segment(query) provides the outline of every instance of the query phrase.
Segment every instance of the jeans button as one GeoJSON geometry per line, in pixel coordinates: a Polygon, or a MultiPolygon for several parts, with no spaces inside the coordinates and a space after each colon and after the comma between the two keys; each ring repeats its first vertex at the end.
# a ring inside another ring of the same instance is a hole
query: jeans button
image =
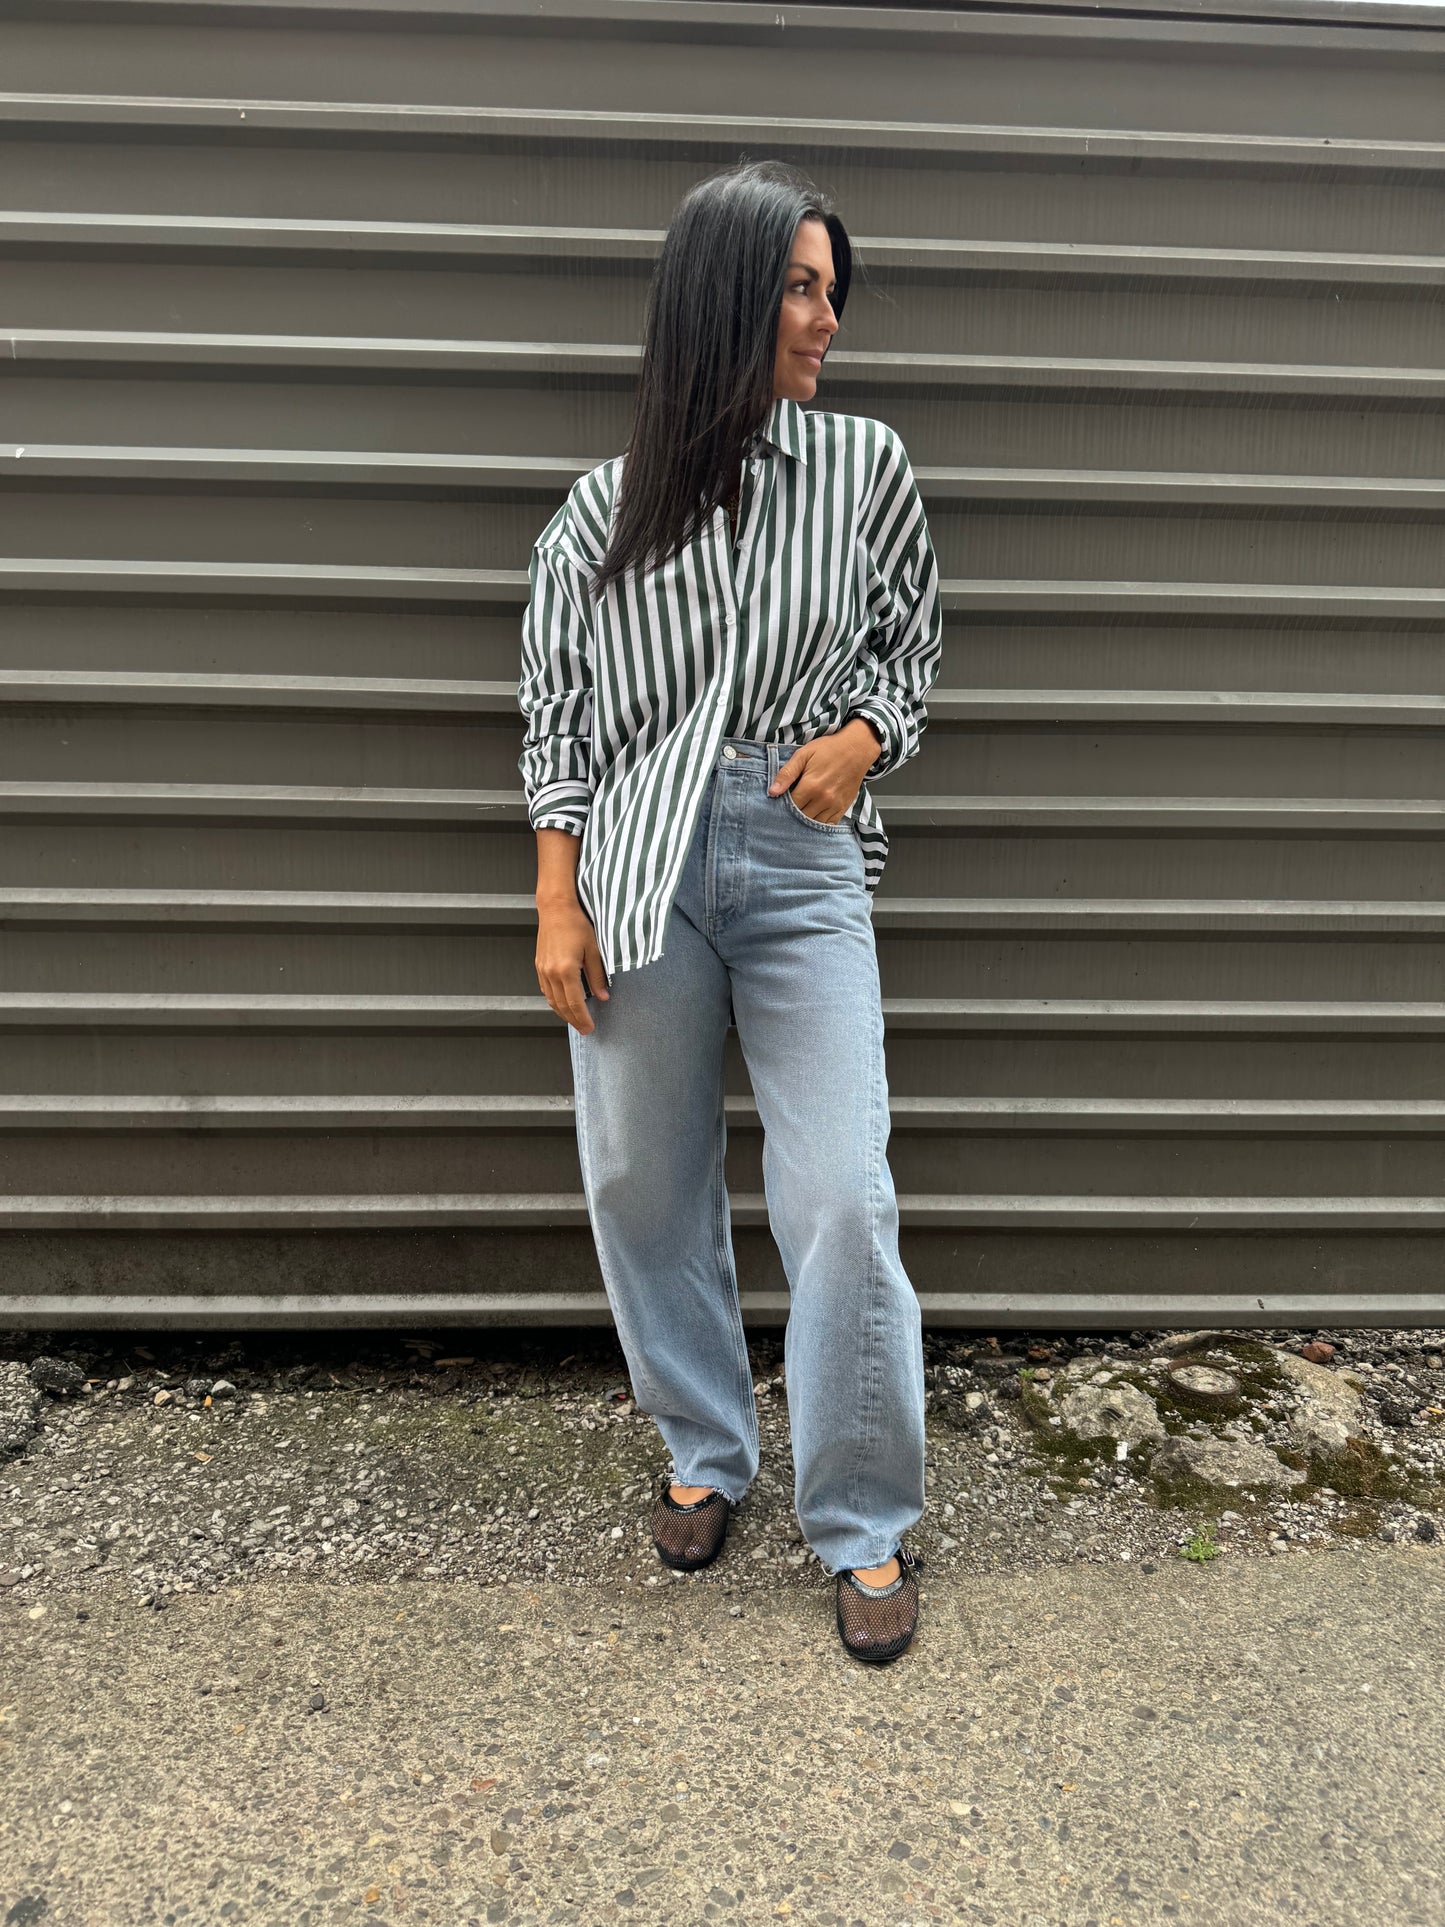
{"type": "Polygon", "coordinates": [[[725,745],[723,752],[725,758],[731,760],[735,759],[737,755],[736,749],[731,745],[725,745]]]}

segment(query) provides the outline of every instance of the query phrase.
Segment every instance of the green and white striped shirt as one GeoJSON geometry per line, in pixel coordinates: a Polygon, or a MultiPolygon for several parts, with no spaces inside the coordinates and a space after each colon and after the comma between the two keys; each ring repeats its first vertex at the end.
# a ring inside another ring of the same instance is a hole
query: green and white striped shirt
{"type": "Polygon", "coordinates": [[[915,757],[927,722],[925,697],[938,671],[942,646],[937,564],[916,483],[897,431],[876,419],[806,411],[790,399],[777,399],[744,461],[736,543],[724,507],[661,567],[624,573],[593,603],[589,577],[605,553],[624,455],[581,476],[533,547],[518,695],[526,726],[519,762],[531,826],[561,828],[583,838],[576,871],[579,900],[594,926],[607,976],[659,959],[668,918],[721,742],[728,736],[801,744],[835,731],[854,714],[873,722],[885,746],[865,778],[850,819],[862,846],[870,896],[882,875],[889,844],[869,784],[915,757]]]}

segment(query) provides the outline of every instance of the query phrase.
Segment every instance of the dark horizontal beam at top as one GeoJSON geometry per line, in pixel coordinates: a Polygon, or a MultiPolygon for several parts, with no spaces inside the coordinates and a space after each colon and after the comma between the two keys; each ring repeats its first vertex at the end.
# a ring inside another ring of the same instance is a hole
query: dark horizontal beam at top
{"type": "MultiPolygon", "coordinates": [[[[345,30],[412,28],[415,32],[569,34],[573,38],[632,39],[682,30],[703,42],[779,46],[791,35],[814,45],[901,42],[912,52],[950,51],[978,35],[1044,36],[1064,45],[1089,31],[1113,45],[1170,44],[1276,46],[1322,25],[1335,28],[1351,51],[1393,47],[1408,33],[1428,49],[1442,26],[1403,0],[1368,6],[1360,0],[1100,0],[914,0],[908,5],[880,5],[877,0],[813,0],[781,8],[754,0],[43,0],[43,13],[55,21],[113,19],[135,26],[152,22],[345,30]]],[[[40,0],[11,0],[14,13],[42,9],[40,0]]]]}

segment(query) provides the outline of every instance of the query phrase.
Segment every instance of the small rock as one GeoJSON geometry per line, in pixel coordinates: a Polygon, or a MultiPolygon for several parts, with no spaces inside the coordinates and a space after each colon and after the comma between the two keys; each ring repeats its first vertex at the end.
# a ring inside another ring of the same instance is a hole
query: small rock
{"type": "Polygon", "coordinates": [[[1416,1535],[1419,1540],[1428,1543],[1436,1542],[1438,1535],[1438,1531],[1435,1521],[1428,1517],[1422,1517],[1416,1523],[1416,1535]]]}
{"type": "Polygon", "coordinates": [[[1320,1455],[1332,1458],[1347,1449],[1351,1434],[1347,1424],[1328,1414],[1307,1407],[1296,1419],[1292,1428],[1292,1441],[1296,1447],[1311,1456],[1320,1455]]]}
{"type": "Polygon", "coordinates": [[[191,1398],[203,1398],[208,1394],[210,1387],[210,1381],[204,1378],[190,1378],[185,1383],[185,1394],[191,1398]]]}
{"type": "Polygon", "coordinates": [[[1301,1356],[1309,1362],[1321,1365],[1327,1365],[1336,1355],[1336,1347],[1327,1341],[1315,1340],[1306,1344],[1302,1349],[1301,1356]]]}
{"type": "Polygon", "coordinates": [[[1063,1374],[1053,1395],[1053,1408],[1066,1430],[1081,1439],[1107,1438],[1132,1445],[1165,1437],[1165,1427],[1152,1400],[1141,1390],[1126,1383],[1108,1384],[1093,1383],[1089,1378],[1076,1378],[1072,1367],[1063,1374]]]}
{"type": "Polygon", "coordinates": [[[1359,1433],[1365,1411],[1362,1396],[1346,1375],[1324,1369],[1319,1363],[1281,1350],[1275,1354],[1279,1368],[1291,1382],[1295,1395],[1295,1410],[1291,1421],[1292,1443],[1305,1454],[1333,1456],[1343,1450],[1349,1438],[1359,1433]]]}
{"type": "Polygon", "coordinates": [[[235,1397],[237,1388],[231,1381],[221,1378],[213,1382],[209,1389],[209,1396],[213,1399],[235,1397]]]}
{"type": "Polygon", "coordinates": [[[29,1370],[32,1383],[40,1390],[55,1396],[72,1396],[82,1391],[86,1383],[86,1375],[83,1369],[70,1361],[42,1355],[31,1362],[29,1370]]]}
{"type": "Polygon", "coordinates": [[[1273,1452],[1250,1441],[1206,1438],[1173,1437],[1166,1440],[1154,1453],[1150,1468],[1153,1475],[1166,1483],[1191,1480],[1232,1487],[1260,1485],[1286,1487],[1301,1484],[1305,1474],[1284,1464],[1273,1452]]]}
{"type": "Polygon", "coordinates": [[[310,1709],[314,1711],[324,1710],[326,1706],[326,1699],[324,1693],[318,1691],[311,1695],[309,1703],[310,1709]]]}
{"type": "Polygon", "coordinates": [[[1384,1423],[1398,1430],[1408,1425],[1412,1416],[1411,1408],[1401,1400],[1386,1397],[1380,1400],[1378,1409],[1380,1417],[1384,1423]]]}

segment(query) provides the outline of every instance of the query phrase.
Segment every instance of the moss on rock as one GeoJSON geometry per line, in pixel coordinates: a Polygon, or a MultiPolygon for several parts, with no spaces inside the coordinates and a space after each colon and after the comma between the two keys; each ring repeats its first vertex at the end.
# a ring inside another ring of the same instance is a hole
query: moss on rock
{"type": "Polygon", "coordinates": [[[1202,1333],[1185,1345],[1174,1345],[1148,1358],[1089,1358],[1042,1382],[1033,1373],[1019,1375],[1020,1402],[1031,1429],[1033,1450],[1051,1478],[1077,1477],[1116,1459],[1116,1439],[1128,1439],[1131,1464],[1143,1477],[1144,1495],[1158,1506],[1188,1508],[1208,1517],[1243,1500],[1252,1506],[1276,1495],[1309,1502],[1331,1492],[1353,1507],[1339,1528],[1348,1534],[1374,1530],[1382,1504],[1405,1501],[1427,1508],[1441,1504],[1440,1485],[1411,1476],[1399,1461],[1350,1424],[1363,1420],[1359,1386],[1341,1374],[1325,1374],[1257,1339],[1240,1334],[1202,1333]],[[1228,1375],[1238,1386],[1237,1396],[1201,1395],[1174,1375],[1180,1367],[1203,1366],[1228,1375]],[[1108,1411],[1107,1393],[1120,1393],[1109,1434],[1080,1437],[1080,1421],[1108,1411]],[[1151,1438],[1140,1418],[1139,1395],[1150,1401],[1164,1436],[1151,1438]],[[1310,1424],[1321,1413],[1328,1413],[1332,1425],[1310,1424]],[[1281,1444],[1279,1431],[1293,1419],[1293,1429],[1281,1444]],[[1268,1475],[1250,1479],[1251,1468],[1268,1475]]]}

